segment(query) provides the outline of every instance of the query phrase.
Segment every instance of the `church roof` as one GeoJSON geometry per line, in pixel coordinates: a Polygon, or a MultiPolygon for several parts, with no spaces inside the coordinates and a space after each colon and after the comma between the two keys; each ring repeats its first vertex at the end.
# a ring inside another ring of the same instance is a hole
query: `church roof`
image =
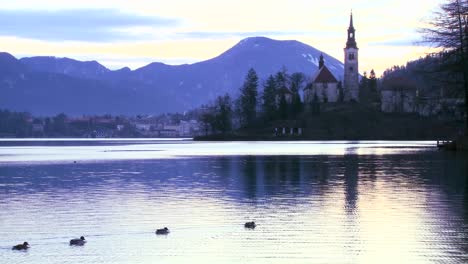
{"type": "Polygon", "coordinates": [[[326,66],[324,65],[319,71],[313,81],[315,83],[338,83],[337,79],[334,76],[326,66]]]}

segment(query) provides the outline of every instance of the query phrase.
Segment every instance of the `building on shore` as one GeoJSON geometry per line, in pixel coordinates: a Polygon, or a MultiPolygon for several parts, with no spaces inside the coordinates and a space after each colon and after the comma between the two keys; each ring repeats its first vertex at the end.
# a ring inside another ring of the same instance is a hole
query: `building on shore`
{"type": "Polygon", "coordinates": [[[319,61],[319,70],[315,76],[312,81],[304,90],[304,101],[306,104],[310,104],[314,102],[328,103],[329,102],[337,102],[339,97],[338,85],[338,81],[325,64],[324,59],[322,54],[319,61]]]}
{"type": "Polygon", "coordinates": [[[327,67],[324,60],[323,53],[320,57],[319,64],[319,71],[312,77],[312,81],[304,88],[304,104],[321,103],[330,103],[342,101],[359,101],[359,74],[358,49],[356,41],[355,30],[353,23],[353,16],[351,12],[350,19],[350,23],[348,29],[346,45],[344,49],[344,87],[343,87],[340,95],[340,82],[327,67]]]}

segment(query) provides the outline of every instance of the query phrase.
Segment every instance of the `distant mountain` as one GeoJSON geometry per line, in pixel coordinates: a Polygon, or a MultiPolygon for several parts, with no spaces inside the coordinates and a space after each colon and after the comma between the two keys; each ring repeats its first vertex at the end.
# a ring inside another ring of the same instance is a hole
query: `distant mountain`
{"type": "Polygon", "coordinates": [[[95,61],[79,61],[67,58],[61,58],[40,56],[40,57],[23,58],[19,60],[22,63],[27,66],[31,70],[40,72],[57,73],[67,75],[74,77],[88,79],[99,79],[103,78],[106,73],[111,72],[107,68],[95,61]]]}
{"type": "Polygon", "coordinates": [[[25,72],[27,71],[27,67],[17,60],[15,57],[8,53],[4,52],[0,52],[0,76],[4,76],[6,75],[25,72]]]}
{"type": "MultiPolygon", "coordinates": [[[[155,62],[133,71],[126,67],[116,71],[112,71],[95,61],[84,62],[66,58],[44,57],[34,57],[17,60],[8,53],[0,53],[0,108],[22,111],[29,111],[35,114],[56,114],[62,112],[73,115],[110,113],[116,114],[160,113],[165,112],[184,111],[204,104],[225,93],[236,95],[249,69],[254,68],[262,80],[284,68],[291,72],[302,72],[308,76],[313,76],[318,69],[318,63],[321,51],[297,41],[278,41],[262,37],[246,38],[227,51],[215,58],[197,63],[173,66],[155,62]]],[[[343,78],[343,63],[324,53],[325,63],[338,80],[343,78]]]]}

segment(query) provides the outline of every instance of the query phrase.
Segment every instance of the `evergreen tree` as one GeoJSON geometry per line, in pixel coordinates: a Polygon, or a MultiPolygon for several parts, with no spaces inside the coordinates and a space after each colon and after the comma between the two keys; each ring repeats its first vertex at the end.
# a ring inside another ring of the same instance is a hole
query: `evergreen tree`
{"type": "Polygon", "coordinates": [[[200,115],[200,119],[199,119],[202,125],[202,128],[206,136],[214,132],[216,127],[215,123],[216,118],[214,109],[211,107],[212,108],[208,109],[200,115]]]}
{"type": "Polygon", "coordinates": [[[277,106],[276,101],[277,90],[275,78],[274,78],[271,74],[264,85],[262,111],[263,109],[263,114],[266,121],[270,121],[275,119],[277,110],[277,106]]]}
{"type": "Polygon", "coordinates": [[[338,102],[344,102],[344,93],[342,83],[340,80],[337,85],[337,89],[339,94],[338,97],[338,102]]]}
{"type": "Polygon", "coordinates": [[[313,114],[319,114],[320,112],[320,104],[319,99],[317,93],[314,93],[314,94],[312,102],[311,109],[313,114]]]}
{"type": "Polygon", "coordinates": [[[258,78],[257,74],[252,67],[248,72],[243,85],[240,90],[239,105],[239,112],[241,125],[245,127],[250,127],[254,125],[256,117],[256,110],[258,90],[258,78]]]}
{"type": "Polygon", "coordinates": [[[288,81],[288,76],[284,68],[283,70],[276,73],[275,78],[276,85],[277,89],[280,89],[284,87],[287,87],[288,81]]]}
{"type": "Polygon", "coordinates": [[[298,114],[300,114],[303,110],[303,105],[299,94],[299,90],[302,89],[305,82],[305,77],[303,73],[297,72],[298,73],[293,73],[291,76],[291,86],[292,98],[291,113],[293,118],[297,118],[298,114]]]}
{"type": "Polygon", "coordinates": [[[369,101],[368,83],[367,72],[364,72],[359,85],[359,101],[362,103],[367,104],[369,101]]]}
{"type": "Polygon", "coordinates": [[[372,69],[369,76],[368,84],[370,99],[372,103],[380,103],[380,98],[379,93],[377,87],[377,79],[374,70],[372,69]]]}
{"type": "Polygon", "coordinates": [[[67,126],[66,121],[67,117],[64,113],[60,113],[62,114],[59,114],[53,118],[53,123],[54,131],[59,134],[62,135],[66,135],[67,133],[67,126]]]}
{"type": "Polygon", "coordinates": [[[227,94],[223,96],[219,96],[216,100],[215,108],[216,110],[215,120],[214,124],[215,130],[216,130],[224,134],[232,130],[232,104],[230,96],[227,94]]]}
{"type": "Polygon", "coordinates": [[[281,119],[287,119],[288,117],[288,106],[285,95],[283,94],[280,95],[278,110],[279,114],[279,115],[281,119]]]}

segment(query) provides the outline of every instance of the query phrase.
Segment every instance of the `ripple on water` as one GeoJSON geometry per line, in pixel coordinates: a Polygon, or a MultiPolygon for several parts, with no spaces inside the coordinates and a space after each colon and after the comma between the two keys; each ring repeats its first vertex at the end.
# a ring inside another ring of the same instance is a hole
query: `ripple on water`
{"type": "Polygon", "coordinates": [[[49,164],[10,165],[0,168],[0,259],[6,263],[182,263],[380,263],[384,261],[391,263],[466,263],[468,259],[468,227],[467,168],[466,160],[436,152],[398,152],[393,148],[391,154],[360,154],[354,143],[352,152],[344,155],[338,154],[299,156],[240,156],[178,159],[137,160],[74,164],[65,163],[49,164]],[[82,235],[86,236],[88,243],[82,247],[69,247],[68,240],[82,235]],[[27,252],[13,252],[10,247],[25,240],[33,247],[27,252]],[[166,236],[156,236],[154,231],[166,225],[172,232],[166,236]],[[244,229],[244,223],[248,221],[254,221],[258,224],[254,230],[244,229]]]}

